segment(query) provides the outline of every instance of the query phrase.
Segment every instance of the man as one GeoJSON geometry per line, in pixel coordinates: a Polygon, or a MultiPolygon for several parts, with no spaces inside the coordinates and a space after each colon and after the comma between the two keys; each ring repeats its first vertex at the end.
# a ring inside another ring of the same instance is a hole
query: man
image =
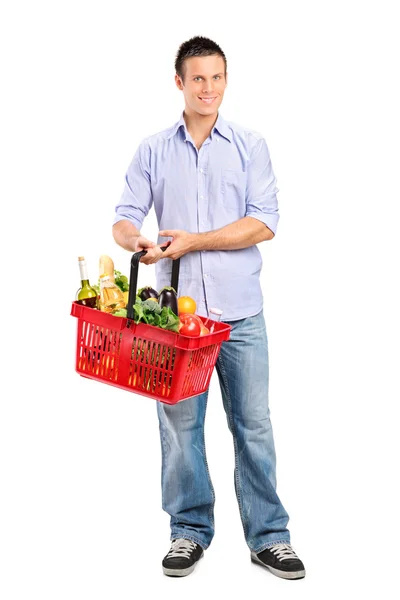
{"type": "MultiPolygon", "coordinates": [[[[157,290],[171,282],[172,259],[181,258],[178,295],[189,295],[197,301],[197,314],[207,317],[210,306],[223,310],[222,320],[232,326],[230,340],[222,344],[216,367],[229,428],[233,437],[235,457],[234,483],[246,541],[251,551],[251,559],[282,578],[297,579],[305,576],[304,566],[291,547],[287,513],[276,493],[275,452],[268,403],[268,346],[262,307],[263,300],[259,279],[262,261],[256,244],[274,238],[279,217],[276,195],[277,189],[267,146],[262,136],[238,125],[226,122],[218,112],[227,86],[227,64],[225,55],[217,44],[206,38],[197,36],[180,45],[175,62],[175,82],[185,99],[185,108],[180,120],[172,127],[142,141],[127,171],[123,195],[117,206],[113,232],[115,241],[129,252],[148,251],[141,261],[147,264],[156,263],[157,290]],[[141,235],[140,228],[153,203],[160,229],[157,244],[141,235]]],[[[192,572],[214,536],[214,492],[207,465],[204,437],[204,424],[208,392],[171,406],[157,401],[162,453],[162,507],[170,516],[172,545],[162,564],[165,575],[184,576],[192,572]]]]}

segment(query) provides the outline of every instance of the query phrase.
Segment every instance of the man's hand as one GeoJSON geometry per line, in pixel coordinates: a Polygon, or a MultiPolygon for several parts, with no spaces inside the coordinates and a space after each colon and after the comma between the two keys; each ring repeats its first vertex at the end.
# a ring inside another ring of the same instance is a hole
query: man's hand
{"type": "Polygon", "coordinates": [[[149,265],[158,262],[163,255],[164,254],[161,248],[169,245],[169,241],[158,246],[153,242],[149,240],[143,236],[138,236],[135,241],[134,250],[135,253],[146,249],[147,254],[141,257],[139,262],[149,265]]]}
{"type": "Polygon", "coordinates": [[[161,246],[164,246],[170,244],[167,250],[162,253],[162,258],[170,258],[175,260],[194,249],[194,234],[192,234],[183,230],[163,230],[159,232],[159,236],[166,237],[171,237],[173,238],[172,242],[163,243],[161,246]]]}

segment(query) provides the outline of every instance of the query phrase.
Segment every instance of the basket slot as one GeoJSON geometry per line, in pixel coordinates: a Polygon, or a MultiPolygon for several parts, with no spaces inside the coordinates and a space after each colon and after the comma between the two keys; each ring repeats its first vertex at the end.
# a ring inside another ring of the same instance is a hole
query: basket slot
{"type": "Polygon", "coordinates": [[[99,369],[99,373],[102,377],[106,377],[106,375],[110,366],[111,358],[109,354],[109,350],[112,334],[112,332],[108,329],[106,329],[102,340],[101,349],[101,353],[99,369]]]}
{"type": "Polygon", "coordinates": [[[169,396],[173,383],[173,374],[176,357],[177,350],[169,346],[165,346],[165,353],[163,353],[162,369],[161,370],[162,374],[161,383],[161,389],[166,391],[165,395],[169,396]]]}
{"type": "Polygon", "coordinates": [[[172,385],[172,366],[174,362],[176,351],[175,349],[155,341],[142,338],[133,337],[132,352],[132,359],[130,363],[129,376],[128,385],[134,388],[143,390],[149,393],[161,395],[163,397],[169,396],[172,385]]]}
{"type": "Polygon", "coordinates": [[[144,388],[145,369],[144,364],[144,358],[146,350],[146,340],[142,338],[141,343],[140,352],[137,357],[137,360],[139,364],[139,381],[138,383],[144,388]]]}
{"type": "Polygon", "coordinates": [[[168,367],[173,364],[174,359],[176,352],[176,350],[168,346],[162,345],[158,345],[157,352],[154,362],[155,366],[154,371],[155,376],[153,382],[153,392],[162,396],[163,397],[168,397],[172,386],[172,375],[173,369],[168,367]]]}
{"type": "Polygon", "coordinates": [[[87,353],[85,341],[86,333],[86,328],[87,324],[83,322],[79,322],[78,337],[78,344],[77,365],[78,369],[83,371],[86,370],[87,353]]]}
{"type": "Polygon", "coordinates": [[[111,377],[116,381],[118,377],[118,367],[119,363],[120,349],[122,337],[122,335],[120,331],[115,331],[114,338],[113,352],[115,356],[115,364],[112,368],[110,374],[111,377]]]}
{"type": "Polygon", "coordinates": [[[140,356],[142,347],[142,339],[134,336],[132,342],[132,348],[131,355],[132,359],[130,362],[129,377],[128,384],[134,386],[132,387],[137,387],[140,379],[141,375],[139,367],[139,361],[138,357],[140,356]]]}
{"type": "Polygon", "coordinates": [[[95,332],[92,349],[93,347],[93,351],[91,354],[92,358],[91,363],[91,370],[94,371],[97,363],[100,359],[101,357],[100,348],[102,341],[102,334],[103,328],[99,327],[97,327],[95,332]]]}
{"type": "Polygon", "coordinates": [[[112,380],[117,381],[119,351],[122,335],[119,330],[115,331],[107,328],[104,328],[92,323],[82,322],[82,332],[80,338],[80,354],[78,362],[78,370],[100,376],[112,380]]]}
{"type": "Polygon", "coordinates": [[[104,341],[102,347],[103,352],[101,354],[100,361],[99,374],[106,379],[117,381],[120,346],[122,335],[119,331],[105,330],[104,335],[104,341]]]}
{"type": "Polygon", "coordinates": [[[145,366],[144,367],[144,374],[143,381],[144,389],[148,390],[150,380],[149,376],[149,372],[151,372],[150,366],[146,366],[150,364],[150,358],[152,343],[146,339],[145,343],[144,358],[143,362],[145,366]]]}
{"type": "Polygon", "coordinates": [[[144,373],[143,386],[146,391],[153,393],[155,390],[158,374],[159,376],[159,371],[157,357],[159,360],[160,344],[151,341],[147,341],[146,347],[145,360],[146,365],[144,373]]]}
{"type": "Polygon", "coordinates": [[[172,371],[172,367],[170,370],[170,366],[174,359],[174,355],[176,351],[171,349],[169,346],[162,346],[162,354],[160,364],[160,372],[159,385],[162,390],[163,386],[171,387],[171,381],[172,377],[169,371],[172,371]]]}
{"type": "Polygon", "coordinates": [[[184,394],[193,394],[201,391],[204,387],[204,382],[207,378],[207,370],[202,369],[193,373],[191,377],[190,376],[186,378],[186,385],[184,389],[184,394]]]}
{"type": "Polygon", "coordinates": [[[172,372],[169,371],[169,366],[174,359],[174,354],[176,351],[170,347],[165,345],[158,345],[157,352],[154,362],[155,367],[154,369],[153,392],[158,395],[163,397],[167,397],[169,396],[172,384],[172,372]]]}
{"type": "Polygon", "coordinates": [[[106,345],[108,341],[108,329],[100,328],[96,337],[96,346],[97,352],[93,352],[93,368],[96,374],[103,376],[104,372],[105,361],[105,357],[104,353],[106,345]]]}
{"type": "Polygon", "coordinates": [[[156,362],[156,355],[159,348],[159,344],[152,342],[148,342],[148,350],[146,360],[146,364],[150,365],[146,369],[146,373],[147,377],[145,382],[147,391],[153,391],[154,383],[152,378],[155,373],[156,368],[153,366],[156,362]]]}
{"type": "Polygon", "coordinates": [[[78,369],[85,371],[91,371],[92,355],[93,341],[96,329],[95,325],[84,321],[81,322],[80,341],[79,352],[78,369]]]}
{"type": "Polygon", "coordinates": [[[220,344],[216,344],[204,347],[192,352],[190,363],[190,367],[186,375],[182,389],[182,393],[185,395],[199,393],[207,386],[212,374],[219,350],[220,344]]]}

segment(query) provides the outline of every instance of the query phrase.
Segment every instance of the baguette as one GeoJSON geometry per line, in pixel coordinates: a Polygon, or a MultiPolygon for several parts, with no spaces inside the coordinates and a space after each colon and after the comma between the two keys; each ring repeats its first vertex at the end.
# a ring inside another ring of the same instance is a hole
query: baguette
{"type": "Polygon", "coordinates": [[[114,265],[113,261],[110,257],[106,255],[102,255],[100,258],[99,265],[99,276],[100,276],[105,273],[110,276],[110,280],[115,283],[114,265]]]}

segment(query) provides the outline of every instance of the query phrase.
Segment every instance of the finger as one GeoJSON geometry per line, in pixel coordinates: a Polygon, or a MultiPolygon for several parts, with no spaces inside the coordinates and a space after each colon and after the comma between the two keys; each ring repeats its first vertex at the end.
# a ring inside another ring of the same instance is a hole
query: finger
{"type": "Polygon", "coordinates": [[[146,264],[150,264],[153,259],[153,255],[149,252],[146,252],[148,253],[140,258],[140,262],[142,262],[146,264]]]}
{"type": "Polygon", "coordinates": [[[168,249],[166,250],[162,253],[161,259],[162,258],[170,258],[171,251],[168,249]]]}
{"type": "Polygon", "coordinates": [[[176,230],[161,230],[163,231],[159,231],[159,235],[163,237],[174,237],[176,234],[176,230]]]}
{"type": "Polygon", "coordinates": [[[163,253],[163,252],[160,247],[156,245],[152,248],[148,250],[146,255],[141,260],[147,264],[153,264],[159,261],[163,253]]]}

